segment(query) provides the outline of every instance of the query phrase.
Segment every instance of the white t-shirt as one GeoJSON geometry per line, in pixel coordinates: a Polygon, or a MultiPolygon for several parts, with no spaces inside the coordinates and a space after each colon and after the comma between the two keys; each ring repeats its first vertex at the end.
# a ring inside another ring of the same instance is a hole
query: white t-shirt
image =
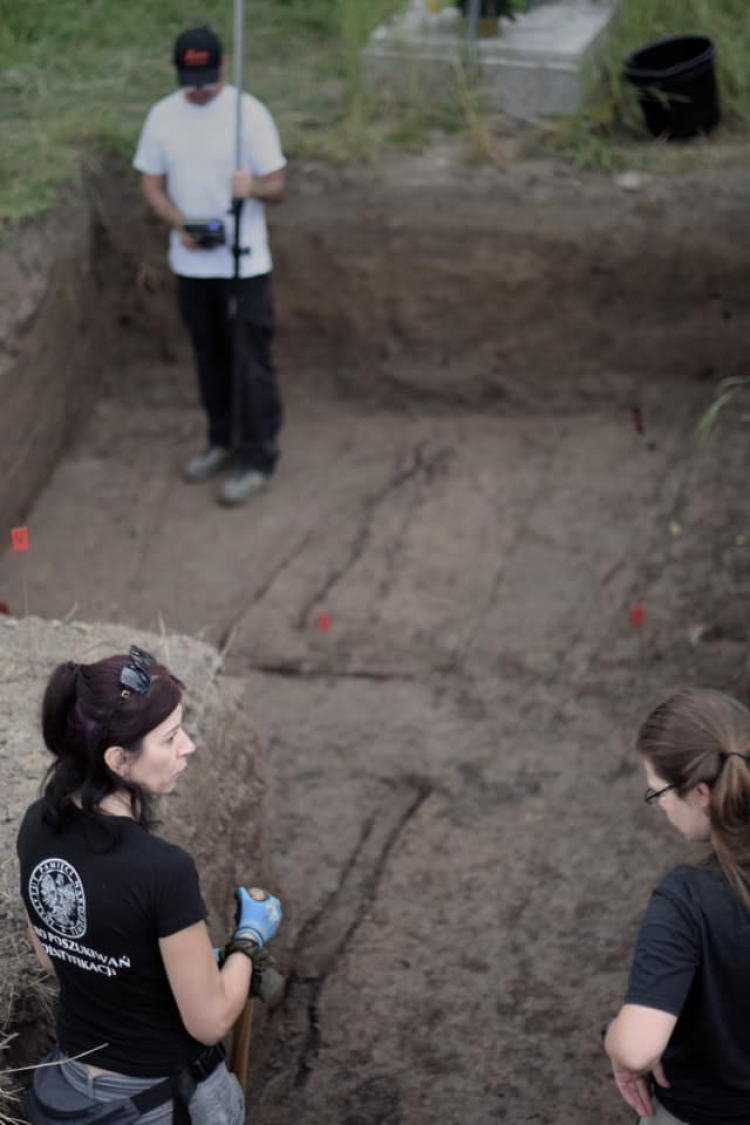
{"type": "MultiPolygon", "coordinates": [[[[188,101],[180,88],[154,105],[145,120],[133,162],[136,169],[142,173],[167,176],[167,193],[186,219],[220,219],[225,222],[227,245],[210,250],[186,250],[174,229],[170,235],[169,264],[175,274],[192,277],[233,277],[234,260],[231,249],[235,224],[231,212],[231,176],[235,169],[235,150],[237,93],[234,87],[227,85],[207,105],[195,106],[188,101]]],[[[242,98],[242,125],[241,166],[259,177],[282,169],[286,163],[275,124],[268,109],[257,99],[244,92],[242,98]]],[[[268,273],[272,267],[263,203],[249,198],[242,203],[241,246],[251,250],[240,258],[240,275],[245,277],[268,273]]]]}

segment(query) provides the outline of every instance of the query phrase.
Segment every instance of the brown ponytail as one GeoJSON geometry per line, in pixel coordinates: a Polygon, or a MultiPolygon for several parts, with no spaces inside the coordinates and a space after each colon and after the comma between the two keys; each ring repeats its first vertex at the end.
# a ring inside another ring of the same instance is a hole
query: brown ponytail
{"type": "Polygon", "coordinates": [[[750,711],[733,698],[716,691],[704,689],[689,689],[673,695],[655,709],[644,722],[637,736],[637,749],[659,777],[674,787],[681,798],[702,781],[708,785],[711,795],[708,811],[712,843],[725,876],[746,907],[750,911],[750,711]]]}

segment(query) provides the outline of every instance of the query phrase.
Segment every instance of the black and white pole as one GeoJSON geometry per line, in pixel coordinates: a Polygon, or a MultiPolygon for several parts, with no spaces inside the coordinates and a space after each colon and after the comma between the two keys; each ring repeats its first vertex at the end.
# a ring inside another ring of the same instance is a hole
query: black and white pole
{"type": "Polygon", "coordinates": [[[237,94],[235,128],[235,169],[240,170],[242,158],[242,93],[244,85],[244,0],[235,0],[234,17],[233,56],[233,76],[237,94]]]}
{"type": "MultiPolygon", "coordinates": [[[[232,377],[232,445],[236,454],[239,450],[242,432],[243,393],[242,388],[243,348],[240,310],[241,288],[241,259],[244,252],[241,243],[241,225],[243,198],[232,197],[233,230],[232,251],[234,263],[234,270],[229,309],[230,316],[233,322],[232,377]]],[[[233,76],[236,92],[234,170],[239,171],[242,166],[243,149],[242,140],[242,102],[244,82],[244,0],[234,0],[233,65],[233,76]]]]}
{"type": "Polygon", "coordinates": [[[481,6],[481,0],[469,0],[468,7],[468,51],[469,57],[472,67],[475,67],[477,63],[478,45],[478,28],[481,6]]]}

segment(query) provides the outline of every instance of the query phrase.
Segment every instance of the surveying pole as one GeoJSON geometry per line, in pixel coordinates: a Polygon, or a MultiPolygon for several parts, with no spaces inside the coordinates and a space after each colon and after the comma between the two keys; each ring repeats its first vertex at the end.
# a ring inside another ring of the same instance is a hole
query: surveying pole
{"type": "Polygon", "coordinates": [[[477,64],[478,46],[478,25],[481,6],[481,0],[469,0],[468,9],[468,49],[469,57],[472,68],[475,68],[477,64]]]}
{"type": "MultiPolygon", "coordinates": [[[[241,290],[241,257],[248,251],[241,246],[241,220],[244,201],[240,198],[233,198],[231,208],[234,221],[232,251],[234,262],[234,271],[229,306],[229,312],[233,322],[232,379],[232,418],[231,430],[233,451],[238,452],[242,433],[243,391],[242,386],[243,354],[242,325],[240,312],[241,290]]],[[[239,171],[242,165],[242,102],[244,82],[244,0],[234,0],[233,69],[233,75],[236,91],[235,134],[235,151],[234,170],[239,171]]]]}

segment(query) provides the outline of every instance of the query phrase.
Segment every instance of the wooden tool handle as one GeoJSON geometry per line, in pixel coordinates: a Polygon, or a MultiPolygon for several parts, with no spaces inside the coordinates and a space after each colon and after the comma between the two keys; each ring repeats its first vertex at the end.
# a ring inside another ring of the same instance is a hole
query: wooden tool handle
{"type": "Polygon", "coordinates": [[[252,1030],[252,1022],[254,999],[248,999],[234,1027],[229,1066],[229,1070],[235,1075],[244,1092],[246,1086],[252,1030]]]}

